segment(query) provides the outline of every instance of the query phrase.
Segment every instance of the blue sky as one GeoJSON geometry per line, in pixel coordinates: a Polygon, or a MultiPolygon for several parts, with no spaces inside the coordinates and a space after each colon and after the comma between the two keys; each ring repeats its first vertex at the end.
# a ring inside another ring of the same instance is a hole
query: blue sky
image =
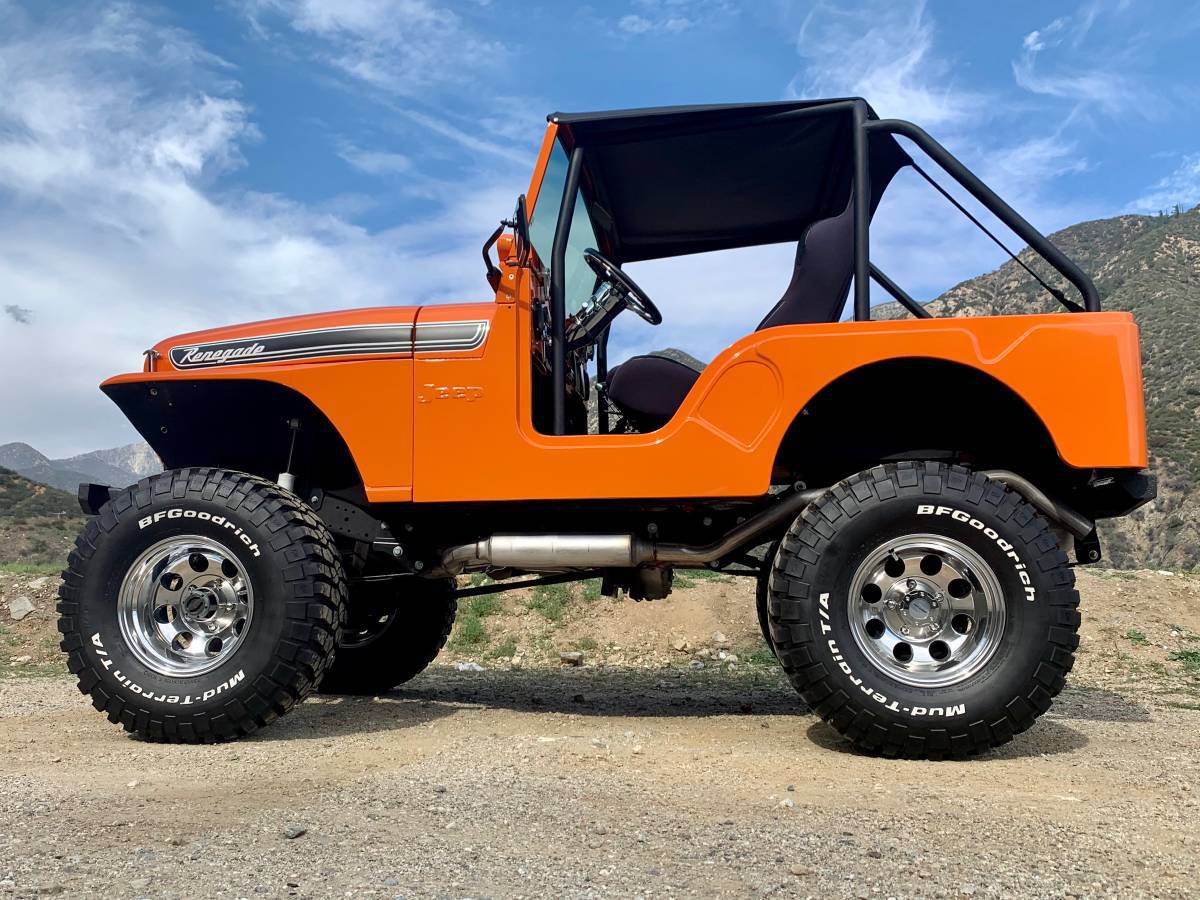
{"type": "MultiPolygon", "coordinates": [[[[477,247],[524,189],[548,111],[863,94],[882,115],[909,118],[929,130],[1046,232],[1080,220],[1200,202],[1200,4],[1182,2],[980,3],[734,3],[723,0],[619,0],[603,4],[414,0],[254,0],[215,3],[22,3],[0,0],[0,309],[0,442],[23,439],[55,455],[128,441],[135,435],[95,387],[107,374],[138,368],[141,350],[168,334],[234,321],[339,307],[488,299],[477,247]]],[[[616,355],[673,344],[707,358],[754,325],[780,295],[789,275],[791,247],[778,246],[642,264],[630,268],[664,310],[660,329],[622,320],[616,355]]],[[[873,255],[913,293],[925,298],[1000,263],[1000,255],[915,182],[901,179],[877,217],[873,255]]]]}

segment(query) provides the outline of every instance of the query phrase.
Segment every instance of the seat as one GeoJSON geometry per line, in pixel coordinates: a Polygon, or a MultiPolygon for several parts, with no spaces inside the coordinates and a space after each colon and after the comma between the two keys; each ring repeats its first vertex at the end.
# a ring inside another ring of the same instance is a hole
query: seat
{"type": "Polygon", "coordinates": [[[626,419],[640,431],[650,431],[659,428],[672,417],[700,375],[705,365],[690,355],[674,349],[669,349],[631,358],[611,369],[605,382],[606,396],[615,404],[626,419]]]}
{"type": "MultiPolygon", "coordinates": [[[[849,203],[845,210],[836,216],[817,221],[807,228],[798,243],[792,277],[782,297],[757,326],[756,331],[778,326],[836,321],[845,303],[853,272],[853,208],[849,203]]],[[[681,351],[668,350],[633,357],[611,369],[605,381],[606,396],[639,431],[651,431],[663,426],[676,412],[700,375],[704,365],[681,351]]]]}

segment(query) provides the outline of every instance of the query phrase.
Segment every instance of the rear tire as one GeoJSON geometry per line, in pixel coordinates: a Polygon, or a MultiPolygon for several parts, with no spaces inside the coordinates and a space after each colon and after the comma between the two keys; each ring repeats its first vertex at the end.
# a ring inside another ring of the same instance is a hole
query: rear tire
{"type": "Polygon", "coordinates": [[[961,467],[929,462],[883,465],[840,482],[803,511],[784,539],[772,571],[768,615],[773,646],[792,683],[813,710],[861,750],[911,758],[963,757],[1004,743],[1031,726],[1061,690],[1072,667],[1080,617],[1074,575],[1046,520],[1007,486],[961,467]]]}
{"type": "Polygon", "coordinates": [[[396,582],[362,582],[352,587],[349,618],[344,629],[337,659],[320,686],[321,694],[378,695],[408,681],[428,667],[446,643],[455,620],[457,608],[454,579],[424,579],[415,577],[396,582]]]}
{"type": "Polygon", "coordinates": [[[188,468],[162,473],[112,495],[76,540],[59,592],[61,647],[81,692],[114,723],[146,741],[206,743],[245,736],[288,712],[319,684],[335,654],[347,588],[340,559],[326,526],[293,495],[255,476],[212,468],[188,468]]]}
{"type": "Polygon", "coordinates": [[[776,558],[782,541],[782,537],[769,545],[762,563],[762,567],[756,580],[756,611],[761,633],[768,648],[775,653],[770,631],[769,612],[770,586],[771,576],[776,558]]]}

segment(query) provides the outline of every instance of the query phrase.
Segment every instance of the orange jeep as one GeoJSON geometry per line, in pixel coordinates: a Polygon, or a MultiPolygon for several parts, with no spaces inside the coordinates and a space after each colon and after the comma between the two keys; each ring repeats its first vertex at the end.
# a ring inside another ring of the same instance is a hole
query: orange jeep
{"type": "Polygon", "coordinates": [[[91,517],[70,558],[60,593],[62,645],[82,690],[114,722],[148,740],[202,742],[243,736],[285,713],[312,691],[381,693],[419,673],[440,652],[462,596],[600,576],[606,592],[654,600],[669,594],[675,569],[704,568],[755,577],[762,632],[804,701],[858,747],[891,756],[956,757],[1005,743],[1047,710],[1072,666],[1080,618],[1072,565],[1100,559],[1095,520],[1126,514],[1155,495],[1147,463],[1137,327],[1129,314],[1104,311],[1086,274],[926,133],[908,122],[879,119],[862,99],[552,114],[528,191],[482,249],[493,300],[461,305],[357,309],[237,325],[169,338],[147,351],[143,369],[101,385],[161,457],[168,471],[122,490],[83,484],[80,502],[91,517]],[[1061,314],[935,319],[869,259],[869,221],[895,173],[910,166],[963,208],[913,161],[896,137],[910,141],[1032,248],[1056,274],[1038,280],[1066,309],[1061,314]],[[612,319],[627,310],[656,326],[662,314],[622,268],[628,262],[780,242],[796,242],[796,264],[781,298],[761,297],[762,323],[701,368],[672,353],[636,356],[609,369],[606,348],[612,319]],[[872,280],[910,314],[905,320],[871,321],[872,280]],[[458,587],[461,573],[483,573],[482,585],[458,587]]]}

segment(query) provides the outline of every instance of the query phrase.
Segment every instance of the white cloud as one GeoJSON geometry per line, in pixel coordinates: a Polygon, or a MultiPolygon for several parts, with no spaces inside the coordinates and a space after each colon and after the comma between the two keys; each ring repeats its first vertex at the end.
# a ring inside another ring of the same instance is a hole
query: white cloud
{"type": "Polygon", "coordinates": [[[643,34],[650,31],[654,28],[654,23],[642,16],[634,14],[630,14],[622,17],[618,21],[618,27],[623,31],[633,34],[643,34]]]}
{"type": "MultiPolygon", "coordinates": [[[[241,0],[239,6],[271,49],[288,56],[303,54],[340,75],[357,97],[367,91],[389,113],[419,127],[442,143],[448,138],[471,154],[480,153],[527,166],[530,150],[513,148],[517,142],[536,148],[537,128],[513,132],[527,122],[525,114],[512,115],[511,110],[540,109],[543,104],[523,97],[524,103],[505,104],[506,97],[491,96],[490,79],[505,68],[510,52],[506,45],[488,38],[458,12],[429,0],[241,0]],[[436,114],[423,111],[445,94],[453,101],[437,107],[436,114]],[[495,116],[496,109],[510,110],[506,117],[495,116]],[[463,115],[475,99],[478,109],[463,115]],[[272,26],[282,27],[281,35],[272,34],[272,26]]],[[[379,158],[374,163],[389,165],[379,158]]]]}
{"type": "Polygon", "coordinates": [[[633,6],[636,11],[620,16],[617,20],[617,30],[627,35],[676,34],[700,27],[711,26],[728,21],[741,11],[727,0],[634,0],[633,6]]]}
{"type": "Polygon", "coordinates": [[[320,59],[341,72],[393,95],[421,99],[431,88],[458,87],[471,83],[480,73],[500,70],[507,57],[507,48],[468,23],[458,12],[427,0],[246,0],[243,6],[264,34],[276,17],[282,18],[288,30],[320,40],[320,59]]]}
{"type": "Polygon", "coordinates": [[[1148,116],[1158,112],[1160,106],[1153,94],[1146,90],[1128,70],[1138,42],[1127,32],[1123,33],[1124,47],[1082,47],[1103,10],[1099,2],[1089,2],[1072,15],[1058,17],[1043,28],[1030,32],[1023,40],[1021,53],[1012,63],[1013,76],[1018,86],[1034,94],[1071,102],[1082,111],[1096,110],[1113,117],[1129,114],[1148,116]],[[1096,59],[1104,60],[1101,65],[1094,64],[1096,59]]]}
{"type": "Polygon", "coordinates": [[[908,118],[932,129],[957,124],[968,118],[980,118],[988,105],[980,94],[956,84],[952,64],[934,52],[935,28],[922,1],[910,7],[889,3],[868,3],[853,9],[818,2],[807,15],[796,39],[797,50],[806,66],[789,87],[789,95],[803,98],[853,95],[865,97],[882,117],[908,118]]]}
{"type": "Polygon", "coordinates": [[[618,20],[618,28],[627,33],[640,35],[650,32],[664,32],[675,33],[687,30],[695,24],[688,18],[680,16],[663,17],[656,20],[652,20],[638,14],[629,14],[618,20]]]}
{"type": "Polygon", "coordinates": [[[355,169],[370,175],[394,175],[409,172],[412,168],[412,162],[406,155],[395,152],[363,149],[344,141],[338,148],[338,155],[355,169]]]}
{"type": "Polygon", "coordinates": [[[129,427],[95,386],[110,373],[140,369],[142,350],[167,335],[229,322],[343,307],[485,299],[489,294],[480,272],[461,263],[477,257],[479,239],[511,206],[519,184],[499,188],[470,179],[440,187],[442,210],[423,223],[373,235],[326,209],[226,187],[219,176],[242,163],[241,147],[261,138],[225,67],[179,32],[148,23],[123,5],[76,17],[50,30],[19,24],[0,38],[0,299],[22,311],[23,324],[12,313],[0,318],[0,374],[4,415],[0,440],[28,440],[50,454],[68,454],[129,440],[129,427]]]}
{"type": "Polygon", "coordinates": [[[1153,184],[1146,194],[1132,202],[1128,208],[1130,212],[1151,213],[1173,210],[1176,205],[1186,209],[1200,203],[1200,152],[1183,156],[1176,169],[1153,184]]]}

